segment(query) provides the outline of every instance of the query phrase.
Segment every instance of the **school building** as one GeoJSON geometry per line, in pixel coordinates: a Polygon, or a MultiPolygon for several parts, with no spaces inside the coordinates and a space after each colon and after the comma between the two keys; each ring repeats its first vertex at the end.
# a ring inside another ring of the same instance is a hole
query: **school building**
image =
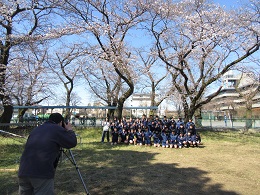
{"type": "Polygon", "coordinates": [[[230,115],[235,115],[242,118],[245,113],[239,113],[239,110],[245,110],[247,105],[252,104],[252,110],[255,115],[259,115],[260,111],[260,99],[259,84],[259,80],[254,78],[252,74],[244,73],[239,74],[232,71],[230,71],[222,77],[222,87],[221,91],[218,96],[217,96],[207,105],[202,109],[207,110],[211,110],[218,114],[220,118],[226,115],[230,117],[230,115]]]}

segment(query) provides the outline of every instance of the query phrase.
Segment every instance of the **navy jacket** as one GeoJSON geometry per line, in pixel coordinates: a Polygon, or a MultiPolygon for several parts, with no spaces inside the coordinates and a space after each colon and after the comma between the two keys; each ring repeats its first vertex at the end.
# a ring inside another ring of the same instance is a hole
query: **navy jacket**
{"type": "Polygon", "coordinates": [[[18,175],[18,177],[23,177],[40,178],[49,179],[54,178],[55,170],[57,163],[57,159],[59,156],[61,147],[64,148],[69,149],[77,145],[77,139],[75,133],[72,131],[68,131],[62,127],[54,123],[50,122],[47,122],[42,125],[36,128],[31,132],[29,136],[23,153],[21,159],[18,175]]]}

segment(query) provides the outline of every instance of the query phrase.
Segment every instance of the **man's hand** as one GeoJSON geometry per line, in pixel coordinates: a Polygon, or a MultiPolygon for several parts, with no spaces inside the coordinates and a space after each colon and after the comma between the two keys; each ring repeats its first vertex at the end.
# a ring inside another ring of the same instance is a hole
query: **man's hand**
{"type": "Polygon", "coordinates": [[[69,130],[73,131],[73,127],[72,127],[71,123],[67,122],[69,123],[64,123],[65,129],[69,131],[69,130]]]}

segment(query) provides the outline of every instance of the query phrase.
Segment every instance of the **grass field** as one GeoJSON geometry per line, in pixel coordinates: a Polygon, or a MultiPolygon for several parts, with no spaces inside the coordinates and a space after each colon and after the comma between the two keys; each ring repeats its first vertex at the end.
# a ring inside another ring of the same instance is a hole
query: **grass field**
{"type": "MultiPolygon", "coordinates": [[[[72,149],[76,161],[80,172],[91,195],[101,195],[105,194],[114,195],[128,194],[139,195],[149,195],[158,194],[162,195],[179,194],[227,194],[256,195],[260,194],[260,133],[242,133],[238,131],[201,131],[203,145],[198,148],[186,148],[180,149],[160,148],[126,145],[122,145],[112,146],[107,143],[100,143],[101,134],[101,130],[97,129],[89,129],[85,130],[78,130],[79,137],[81,141],[76,148],[72,149]]],[[[55,187],[57,194],[85,194],[84,189],[74,165],[64,156],[63,160],[58,167],[55,180],[55,187]]],[[[12,153],[10,143],[5,145],[2,141],[1,159],[5,158],[9,165],[5,167],[5,160],[1,160],[0,166],[1,170],[0,180],[1,184],[0,190],[0,194],[17,194],[17,164],[11,162],[10,158],[18,158],[14,155],[19,155],[20,149],[12,153]],[[3,151],[11,153],[3,155],[3,151]]]]}

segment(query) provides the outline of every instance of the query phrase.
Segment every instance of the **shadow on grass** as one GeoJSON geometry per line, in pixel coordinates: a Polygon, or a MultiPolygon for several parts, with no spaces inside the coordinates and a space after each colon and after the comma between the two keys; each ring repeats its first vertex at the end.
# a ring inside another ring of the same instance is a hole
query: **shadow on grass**
{"type": "MultiPolygon", "coordinates": [[[[102,144],[99,142],[90,142],[88,141],[99,140],[95,131],[86,131],[86,134],[81,133],[88,138],[81,141],[75,149],[72,150],[78,165],[81,174],[91,195],[103,195],[107,194],[112,195],[130,194],[137,195],[148,195],[158,194],[162,195],[177,194],[198,194],[202,195],[213,194],[221,194],[234,195],[239,194],[234,191],[230,191],[224,190],[223,184],[212,181],[208,172],[200,169],[179,164],[173,159],[171,163],[160,163],[157,157],[162,154],[155,149],[151,150],[140,149],[134,150],[132,146],[124,145],[116,146],[112,146],[106,143],[102,144]]],[[[22,150],[17,142],[8,143],[4,146],[1,144],[0,166],[7,169],[10,164],[11,170],[0,170],[0,195],[14,194],[18,194],[17,170],[15,170],[17,157],[21,155],[22,150]]],[[[65,194],[76,195],[85,194],[84,189],[74,165],[69,160],[64,159],[58,167],[55,179],[55,189],[58,195],[67,195],[65,194]]],[[[233,140],[233,137],[239,136],[231,132],[216,132],[206,131],[202,133],[202,142],[204,142],[204,136],[208,139],[227,140],[233,140]]],[[[244,138],[238,139],[244,143],[244,138]]],[[[258,143],[259,139],[253,142],[258,143]]],[[[102,133],[98,132],[98,136],[102,133]]],[[[205,147],[204,145],[199,147],[205,147]]]]}
{"type": "MultiPolygon", "coordinates": [[[[143,195],[149,195],[158,194],[162,195],[177,194],[227,194],[234,195],[238,193],[231,191],[226,191],[222,189],[222,184],[211,184],[211,179],[207,176],[207,172],[194,168],[180,168],[178,164],[174,163],[168,164],[156,163],[155,157],[158,153],[143,152],[128,150],[116,150],[116,148],[110,148],[101,144],[97,144],[94,150],[90,149],[79,151],[76,150],[72,152],[77,155],[75,158],[81,174],[91,195],[103,195],[107,194],[112,195],[130,194],[143,195]]],[[[74,165],[67,160],[60,165],[56,175],[56,182],[55,187],[57,194],[84,194],[84,189],[74,165]]]]}
{"type": "Polygon", "coordinates": [[[0,189],[0,194],[3,195],[15,194],[16,195],[18,194],[18,186],[17,171],[13,171],[7,170],[9,171],[2,171],[1,169],[0,174],[0,184],[1,182],[0,189]]]}

